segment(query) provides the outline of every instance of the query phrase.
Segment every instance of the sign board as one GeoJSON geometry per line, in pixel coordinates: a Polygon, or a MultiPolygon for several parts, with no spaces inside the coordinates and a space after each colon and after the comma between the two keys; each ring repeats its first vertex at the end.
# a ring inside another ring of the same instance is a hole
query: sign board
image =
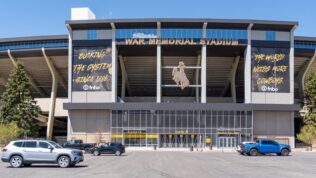
{"type": "Polygon", "coordinates": [[[183,39],[175,38],[130,38],[128,39],[117,39],[117,41],[116,41],[118,45],[197,45],[218,46],[234,46],[247,45],[247,40],[227,39],[199,39],[181,38],[183,39]]]}
{"type": "Polygon", "coordinates": [[[75,47],[73,52],[72,75],[72,91],[111,91],[112,69],[112,52],[111,47],[75,47]]]}
{"type": "Polygon", "coordinates": [[[289,67],[289,48],[266,48],[252,47],[251,66],[252,88],[252,92],[281,92],[285,93],[290,91],[289,67]]]}

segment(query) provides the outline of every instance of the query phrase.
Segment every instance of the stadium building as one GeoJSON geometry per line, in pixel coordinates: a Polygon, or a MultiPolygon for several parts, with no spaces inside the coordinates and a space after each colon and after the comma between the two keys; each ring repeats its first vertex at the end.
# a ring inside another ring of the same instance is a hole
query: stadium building
{"type": "Polygon", "coordinates": [[[148,147],[155,145],[162,147],[205,147],[211,145],[218,148],[231,148],[243,141],[250,141],[256,138],[272,138],[295,147],[295,137],[302,119],[304,100],[304,81],[310,71],[316,68],[316,38],[293,36],[299,22],[254,20],[206,19],[114,19],[96,20],[94,14],[87,8],[72,9],[72,20],[66,21],[67,35],[10,38],[0,39],[0,92],[6,90],[4,86],[10,72],[18,60],[23,62],[31,84],[31,90],[42,111],[38,121],[43,130],[42,134],[50,138],[82,139],[86,142],[107,141],[121,142],[127,146],[148,147]]]}

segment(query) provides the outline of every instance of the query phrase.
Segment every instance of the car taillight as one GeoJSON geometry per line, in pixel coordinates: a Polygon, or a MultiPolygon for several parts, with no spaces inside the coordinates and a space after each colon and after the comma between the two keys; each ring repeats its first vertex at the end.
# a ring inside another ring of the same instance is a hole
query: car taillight
{"type": "Polygon", "coordinates": [[[6,152],[8,150],[5,148],[1,150],[3,151],[1,152],[6,152]]]}

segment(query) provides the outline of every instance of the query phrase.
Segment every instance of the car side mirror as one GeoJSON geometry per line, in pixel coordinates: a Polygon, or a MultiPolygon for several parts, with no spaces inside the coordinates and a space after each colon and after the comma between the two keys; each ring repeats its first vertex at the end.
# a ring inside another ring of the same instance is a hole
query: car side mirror
{"type": "Polygon", "coordinates": [[[53,150],[54,148],[52,146],[48,146],[48,149],[53,150]]]}

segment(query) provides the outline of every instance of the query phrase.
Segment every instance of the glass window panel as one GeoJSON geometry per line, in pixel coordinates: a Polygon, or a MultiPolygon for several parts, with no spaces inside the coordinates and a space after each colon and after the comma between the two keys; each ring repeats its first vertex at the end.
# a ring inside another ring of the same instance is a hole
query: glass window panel
{"type": "Polygon", "coordinates": [[[241,111],[241,128],[245,128],[246,126],[246,121],[245,112],[243,111],[241,111]]]}
{"type": "Polygon", "coordinates": [[[207,128],[211,128],[212,126],[212,112],[210,111],[206,111],[206,126],[207,128]]]}
{"type": "Polygon", "coordinates": [[[218,128],[218,124],[217,111],[212,111],[212,117],[211,115],[212,119],[212,128],[218,128]]]}
{"type": "Polygon", "coordinates": [[[218,111],[217,114],[217,121],[218,127],[216,128],[219,128],[224,127],[223,122],[223,112],[222,111],[218,111]]]}
{"type": "Polygon", "coordinates": [[[231,129],[235,128],[235,120],[234,113],[235,112],[231,111],[229,113],[229,128],[233,128],[231,129]]]}

